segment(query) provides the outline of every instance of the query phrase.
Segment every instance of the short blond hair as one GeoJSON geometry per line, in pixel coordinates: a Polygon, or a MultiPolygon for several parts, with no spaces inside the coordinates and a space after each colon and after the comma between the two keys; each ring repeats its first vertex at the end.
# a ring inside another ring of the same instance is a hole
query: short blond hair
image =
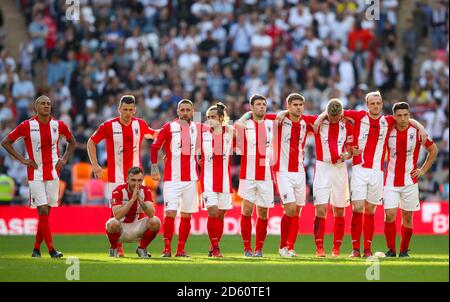
{"type": "Polygon", "coordinates": [[[342,114],[343,109],[343,105],[341,101],[338,99],[336,98],[334,98],[328,101],[326,109],[329,116],[336,116],[340,114],[342,114]]]}
{"type": "Polygon", "coordinates": [[[370,97],[377,96],[381,98],[382,100],[382,97],[380,91],[371,91],[373,92],[368,92],[365,97],[365,102],[367,103],[370,97]]]}
{"type": "Polygon", "coordinates": [[[35,104],[35,105],[41,101],[45,100],[49,100],[51,102],[50,98],[46,95],[43,95],[39,96],[37,99],[36,97],[35,104]]]}

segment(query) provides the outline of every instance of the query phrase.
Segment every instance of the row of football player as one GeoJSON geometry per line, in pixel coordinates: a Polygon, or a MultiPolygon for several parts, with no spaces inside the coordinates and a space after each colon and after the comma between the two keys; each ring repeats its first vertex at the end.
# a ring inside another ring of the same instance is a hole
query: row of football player
{"type": "MultiPolygon", "coordinates": [[[[266,114],[265,96],[255,95],[250,99],[251,113],[245,116],[232,127],[227,125],[226,108],[220,103],[211,107],[207,113],[209,127],[192,121],[194,109],[191,100],[181,100],[178,105],[178,119],[162,126],[151,149],[152,175],[156,180],[160,179],[157,163],[159,149],[163,148],[166,154],[163,192],[165,205],[163,257],[170,257],[175,215],[180,211],[181,218],[176,256],[187,256],[184,247],[189,234],[191,214],[197,212],[197,166],[196,145],[201,147],[200,174],[203,201],[208,209],[208,231],[211,243],[209,255],[221,258],[219,244],[223,229],[223,218],[227,209],[231,207],[229,160],[234,145],[241,145],[242,155],[239,195],[244,199],[242,206],[241,229],[245,256],[261,257],[267,230],[268,209],[273,207],[272,167],[283,203],[284,213],[281,223],[280,255],[284,257],[295,256],[294,245],[298,230],[298,220],[305,197],[305,178],[303,166],[303,149],[307,132],[313,132],[316,142],[316,172],[314,184],[316,254],[321,257],[325,256],[323,241],[326,210],[329,201],[332,205],[335,222],[333,255],[338,257],[344,232],[344,208],[348,206],[349,190],[347,173],[343,162],[353,157],[352,196],[352,257],[360,257],[360,237],[364,227],[364,256],[369,256],[374,227],[373,216],[377,205],[381,203],[384,190],[386,217],[385,230],[390,256],[395,255],[395,214],[399,206],[402,210],[402,240],[400,255],[406,256],[412,229],[412,212],[419,209],[417,179],[429,169],[437,152],[436,146],[428,140],[422,126],[409,118],[409,106],[405,103],[397,103],[393,109],[395,117],[381,115],[382,99],[378,91],[366,95],[367,111],[343,111],[341,102],[336,99],[330,100],[327,111],[318,116],[303,116],[304,98],[295,92],[287,97],[287,110],[275,121],[275,115],[266,114]],[[256,242],[254,254],[251,245],[251,218],[255,205],[257,209],[256,242]],[[417,169],[417,155],[422,143],[430,153],[421,169],[417,169]],[[384,155],[387,148],[389,155],[385,188],[383,184],[384,155]],[[277,164],[270,167],[271,159],[277,164]]],[[[147,257],[146,248],[161,227],[151,204],[151,193],[143,186],[132,187],[130,177],[139,178],[142,173],[132,174],[140,164],[140,146],[144,137],[155,136],[156,132],[149,128],[145,121],[132,117],[136,111],[135,97],[125,96],[120,99],[119,117],[107,121],[101,125],[88,142],[88,151],[95,175],[99,178],[103,172],[96,159],[96,144],[106,138],[108,167],[108,191],[111,195],[112,217],[106,224],[111,256],[122,256],[121,242],[136,240],[141,241],[136,251],[140,257],[147,257]],[[124,174],[128,176],[126,185],[124,174]]],[[[75,142],[65,124],[50,117],[50,100],[44,96],[36,100],[37,116],[19,125],[2,143],[10,154],[28,166],[32,207],[38,207],[39,219],[34,255],[40,255],[40,245],[43,237],[53,252],[48,222],[49,206],[57,206],[55,190],[60,165],[68,161],[75,142]],[[30,159],[25,159],[12,148],[12,142],[24,136],[30,159]],[[61,133],[70,143],[64,155],[59,162],[56,144],[61,133]],[[46,143],[47,148],[42,148],[40,156],[33,156],[36,149],[46,143]],[[51,122],[54,135],[47,136],[45,132],[51,122]],[[33,158],[42,159],[36,163],[33,158]],[[43,158],[47,158],[47,167],[43,158]]]]}

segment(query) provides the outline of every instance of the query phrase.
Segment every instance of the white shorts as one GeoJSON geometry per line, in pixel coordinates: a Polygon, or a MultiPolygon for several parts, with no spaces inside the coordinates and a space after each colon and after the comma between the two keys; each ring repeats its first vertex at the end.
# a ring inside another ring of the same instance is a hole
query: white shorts
{"type": "Polygon", "coordinates": [[[410,185],[399,187],[390,187],[386,186],[384,189],[384,197],[383,195],[384,203],[384,208],[387,209],[399,208],[406,211],[420,211],[419,192],[418,183],[410,185]]]}
{"type": "Polygon", "coordinates": [[[354,201],[366,200],[370,203],[376,205],[381,205],[383,196],[384,177],[384,173],[380,170],[372,169],[365,168],[360,165],[352,166],[351,191],[351,200],[354,201]]]}
{"type": "Polygon", "coordinates": [[[208,192],[203,192],[202,195],[202,200],[204,208],[208,208],[212,206],[218,206],[219,210],[228,210],[233,208],[232,199],[232,194],[230,193],[208,192]]]}
{"type": "Polygon", "coordinates": [[[121,223],[122,229],[121,235],[118,242],[136,242],[140,240],[145,232],[147,231],[147,222],[149,218],[150,217],[145,217],[143,218],[135,221],[131,223],[125,223],[121,222],[114,218],[109,219],[106,223],[105,227],[107,228],[109,223],[112,221],[116,221],[120,223],[121,223]]]}
{"type": "Polygon", "coordinates": [[[198,201],[198,192],[197,181],[165,181],[163,187],[163,192],[165,211],[176,211],[180,210],[180,212],[185,213],[197,213],[199,208],[198,201]]]}
{"type": "Polygon", "coordinates": [[[30,208],[36,208],[39,206],[47,205],[51,207],[58,207],[59,187],[59,178],[54,180],[44,181],[36,181],[38,180],[29,181],[30,197],[30,208]]]}
{"type": "Polygon", "coordinates": [[[112,192],[120,185],[125,184],[123,183],[117,183],[107,182],[106,184],[105,197],[107,200],[109,204],[112,197],[112,192]]]}
{"type": "Polygon", "coordinates": [[[305,174],[304,170],[300,172],[277,172],[276,177],[278,190],[283,204],[291,203],[295,202],[299,206],[305,206],[306,190],[306,183],[305,174]]]}
{"type": "Polygon", "coordinates": [[[333,164],[320,161],[316,161],[313,185],[313,199],[315,205],[331,203],[332,206],[342,208],[349,206],[349,196],[348,173],[345,163],[333,164]]]}
{"type": "Polygon", "coordinates": [[[253,203],[257,206],[264,208],[274,208],[274,199],[273,182],[272,180],[264,181],[248,180],[240,179],[239,187],[238,191],[238,195],[244,199],[248,200],[249,202],[253,203]]]}

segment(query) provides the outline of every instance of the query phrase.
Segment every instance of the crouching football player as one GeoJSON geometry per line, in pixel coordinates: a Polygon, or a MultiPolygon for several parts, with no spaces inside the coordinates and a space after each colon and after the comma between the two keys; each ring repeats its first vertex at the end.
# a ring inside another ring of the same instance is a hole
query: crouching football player
{"type": "Polygon", "coordinates": [[[139,167],[133,167],[128,171],[127,182],[115,188],[112,193],[111,206],[112,204],[112,216],[106,223],[106,230],[108,238],[110,242],[110,257],[118,257],[118,243],[127,242],[139,242],[136,252],[140,258],[148,258],[151,256],[147,251],[147,246],[151,243],[158,233],[161,224],[159,218],[155,216],[155,209],[152,202],[152,197],[150,189],[142,184],[144,176],[143,170],[139,167]]]}

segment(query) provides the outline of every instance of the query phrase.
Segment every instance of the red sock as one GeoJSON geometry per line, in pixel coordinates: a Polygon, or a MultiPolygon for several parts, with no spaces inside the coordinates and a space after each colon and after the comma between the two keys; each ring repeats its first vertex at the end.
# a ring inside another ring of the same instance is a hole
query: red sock
{"type": "Polygon", "coordinates": [[[249,250],[251,251],[252,250],[251,245],[251,238],[252,224],[251,217],[249,216],[245,216],[241,213],[241,222],[240,220],[241,228],[241,233],[243,241],[245,251],[249,250]]]}
{"type": "Polygon", "coordinates": [[[401,242],[400,252],[407,252],[409,248],[410,240],[412,236],[413,232],[412,228],[408,228],[402,225],[401,228],[402,237],[401,242]]]}
{"type": "Polygon", "coordinates": [[[368,214],[364,213],[363,229],[364,235],[364,250],[370,250],[374,233],[374,215],[372,214],[368,214]]]}
{"type": "Polygon", "coordinates": [[[217,247],[218,245],[218,229],[219,221],[217,217],[208,217],[207,224],[207,229],[209,237],[211,244],[213,247],[217,247]]]}
{"type": "Polygon", "coordinates": [[[147,247],[153,240],[157,235],[157,232],[153,231],[152,231],[148,229],[143,235],[141,240],[140,241],[139,247],[144,249],[148,248],[147,247]]]}
{"type": "Polygon", "coordinates": [[[259,251],[262,250],[264,243],[265,240],[267,235],[267,231],[268,219],[264,220],[258,217],[256,225],[256,238],[255,251],[259,251]]]}
{"type": "Polygon", "coordinates": [[[386,241],[386,242],[388,249],[393,250],[395,253],[396,251],[396,226],[395,222],[390,222],[392,223],[386,222],[385,221],[385,226],[384,230],[386,241]]]}
{"type": "Polygon", "coordinates": [[[171,249],[171,242],[173,237],[175,225],[175,219],[171,217],[167,216],[165,216],[163,226],[164,245],[164,249],[170,251],[171,249]]]}
{"type": "Polygon", "coordinates": [[[334,248],[340,249],[344,235],[345,227],[345,217],[335,217],[334,220],[334,237],[333,244],[334,248]]]}
{"type": "Polygon", "coordinates": [[[218,229],[217,231],[219,232],[217,234],[218,240],[219,243],[221,239],[223,234],[224,228],[224,220],[219,218],[218,221],[218,229]]]}
{"type": "Polygon", "coordinates": [[[293,220],[293,217],[290,217],[285,214],[283,214],[281,221],[281,225],[280,244],[280,249],[286,247],[289,234],[291,229],[291,225],[293,220]]]}
{"type": "Polygon", "coordinates": [[[38,217],[39,217],[36,236],[35,242],[34,249],[39,249],[40,251],[40,247],[43,240],[44,226],[43,220],[48,218],[48,216],[46,216],[47,218],[43,218],[43,215],[39,215],[38,217]]]}
{"type": "Polygon", "coordinates": [[[191,226],[191,219],[189,218],[181,217],[180,225],[179,227],[179,231],[178,244],[177,251],[184,251],[185,244],[188,238],[190,232],[191,226]]]}
{"type": "Polygon", "coordinates": [[[317,217],[316,215],[314,222],[314,236],[317,249],[318,248],[323,248],[324,235],[325,231],[325,218],[317,217]]]}
{"type": "Polygon", "coordinates": [[[360,250],[360,243],[362,230],[363,222],[363,214],[361,213],[353,212],[352,215],[351,225],[351,229],[352,245],[354,250],[360,250]]]}
{"type": "Polygon", "coordinates": [[[118,248],[118,241],[120,237],[121,233],[122,232],[112,233],[106,232],[108,238],[110,243],[110,248],[113,249],[118,248]]]}
{"type": "Polygon", "coordinates": [[[42,223],[42,232],[44,239],[49,251],[53,250],[52,236],[49,224],[49,215],[41,215],[42,223]]]}
{"type": "Polygon", "coordinates": [[[287,241],[288,248],[289,250],[293,250],[294,248],[294,246],[298,236],[299,226],[299,216],[296,216],[292,217],[291,225],[287,241]]]}

